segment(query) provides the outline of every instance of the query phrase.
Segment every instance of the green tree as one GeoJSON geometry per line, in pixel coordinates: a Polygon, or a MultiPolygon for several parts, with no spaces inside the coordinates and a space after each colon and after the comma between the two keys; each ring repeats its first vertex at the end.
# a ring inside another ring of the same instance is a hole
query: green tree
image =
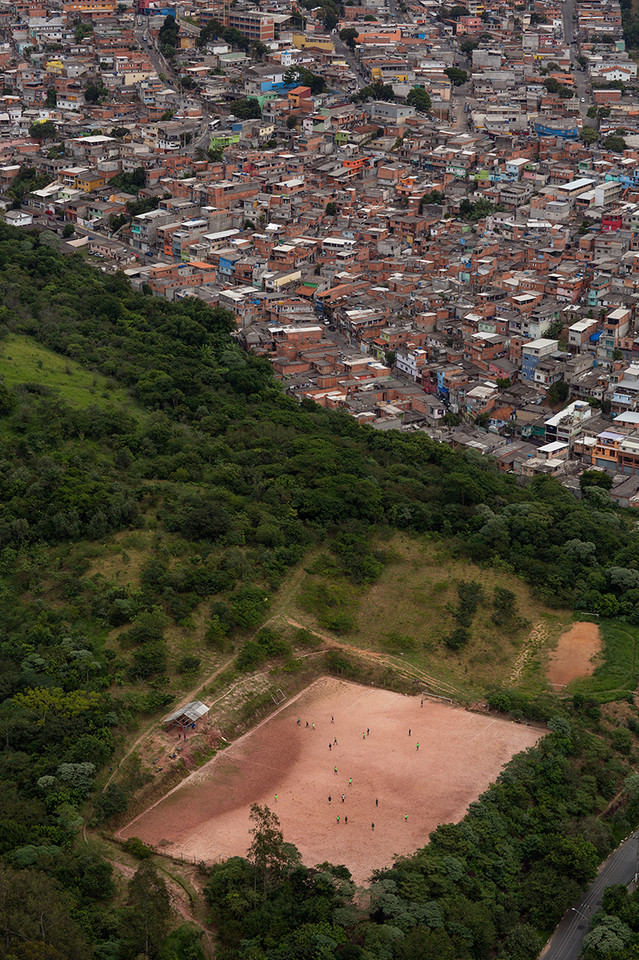
{"type": "Polygon", "coordinates": [[[612,485],[612,478],[605,470],[585,470],[580,476],[579,480],[582,491],[587,487],[592,486],[597,486],[609,491],[612,485]]]}
{"type": "Polygon", "coordinates": [[[339,36],[341,40],[352,50],[355,50],[358,33],[357,29],[352,27],[341,29],[339,36]]]}
{"type": "Polygon", "coordinates": [[[337,213],[337,205],[331,201],[326,204],[325,213],[330,216],[335,216],[337,213]]]}
{"type": "Polygon", "coordinates": [[[127,903],[131,909],[127,925],[128,937],[134,955],[141,954],[146,958],[156,957],[166,934],[170,912],[170,901],[165,882],[159,875],[153,863],[145,859],[129,882],[127,903]]]}
{"type": "Polygon", "coordinates": [[[460,48],[461,52],[467,54],[478,48],[480,44],[478,39],[472,38],[468,36],[462,36],[460,39],[460,48]]]}
{"type": "Polygon", "coordinates": [[[0,869],[0,933],[5,957],[16,956],[27,958],[52,958],[67,957],[71,960],[83,960],[87,955],[87,945],[78,928],[73,909],[73,900],[60,884],[41,871],[24,869],[18,870],[2,865],[0,869]]]}
{"type": "Polygon", "coordinates": [[[251,806],[250,819],[253,825],[250,830],[253,839],[248,851],[248,857],[254,868],[254,889],[257,889],[258,879],[265,894],[269,883],[277,877],[282,867],[288,858],[285,849],[283,834],[280,828],[280,823],[278,818],[267,806],[261,807],[254,802],[251,806]]]}
{"type": "Polygon", "coordinates": [[[622,153],[627,147],[626,141],[620,136],[613,135],[608,136],[604,139],[603,144],[606,149],[616,153],[622,153]]]}
{"type": "Polygon", "coordinates": [[[325,30],[329,32],[335,29],[339,23],[339,16],[338,12],[325,6],[324,8],[323,23],[325,30]]]}
{"type": "Polygon", "coordinates": [[[231,106],[232,111],[234,116],[241,120],[252,119],[261,119],[262,113],[258,99],[249,97],[236,100],[231,106]]]}
{"type": "Polygon", "coordinates": [[[47,140],[51,140],[57,138],[57,129],[55,123],[51,120],[46,120],[42,121],[37,121],[31,124],[29,128],[29,136],[34,139],[47,140]]]}
{"type": "Polygon", "coordinates": [[[589,145],[595,143],[599,138],[599,134],[597,130],[593,127],[587,126],[583,126],[580,132],[580,138],[585,144],[589,145]]]}
{"type": "Polygon", "coordinates": [[[418,87],[413,87],[408,94],[406,100],[407,104],[413,106],[421,112],[428,113],[432,106],[431,98],[428,92],[418,87]]]}
{"type": "Polygon", "coordinates": [[[547,392],[547,399],[553,406],[566,401],[569,395],[569,386],[565,381],[560,380],[553,383],[547,392]]]}
{"type": "Polygon", "coordinates": [[[158,960],[207,960],[202,944],[202,929],[191,923],[185,923],[170,932],[164,941],[158,953],[158,960]]]}
{"type": "Polygon", "coordinates": [[[167,15],[159,31],[158,38],[161,50],[168,50],[169,55],[173,54],[178,44],[178,41],[180,28],[174,16],[167,15]]]}
{"type": "Polygon", "coordinates": [[[381,100],[389,102],[395,101],[395,95],[391,84],[384,84],[377,82],[376,83],[363,87],[359,92],[352,97],[353,102],[359,103],[363,103],[369,100],[381,100]]]}
{"type": "Polygon", "coordinates": [[[451,81],[454,86],[460,86],[466,83],[468,79],[468,74],[465,70],[455,67],[449,67],[444,70],[445,73],[451,81]]]}
{"type": "Polygon", "coordinates": [[[47,107],[55,107],[57,103],[57,94],[55,88],[51,87],[47,91],[45,103],[47,107]]]}
{"type": "Polygon", "coordinates": [[[74,38],[76,42],[80,42],[88,36],[90,36],[93,32],[93,28],[92,24],[80,20],[76,20],[74,28],[74,38]]]}
{"type": "Polygon", "coordinates": [[[302,66],[295,66],[289,68],[284,75],[284,82],[288,88],[300,85],[309,87],[313,96],[326,91],[326,83],[323,77],[314,73],[307,68],[302,66]]]}
{"type": "Polygon", "coordinates": [[[118,189],[128,193],[137,194],[140,188],[146,185],[147,176],[144,167],[138,167],[130,172],[123,172],[118,174],[109,181],[110,188],[118,189]]]}
{"type": "Polygon", "coordinates": [[[442,205],[445,201],[445,194],[439,191],[435,190],[428,192],[421,197],[419,205],[419,214],[421,215],[425,206],[432,205],[442,205]]]}
{"type": "Polygon", "coordinates": [[[584,956],[589,960],[605,960],[610,957],[622,956],[633,938],[633,933],[630,927],[616,916],[604,916],[599,921],[586,935],[583,942],[584,956]]]}
{"type": "Polygon", "coordinates": [[[108,90],[101,81],[97,83],[92,81],[85,88],[84,92],[85,102],[94,104],[102,102],[108,95],[108,90]]]}

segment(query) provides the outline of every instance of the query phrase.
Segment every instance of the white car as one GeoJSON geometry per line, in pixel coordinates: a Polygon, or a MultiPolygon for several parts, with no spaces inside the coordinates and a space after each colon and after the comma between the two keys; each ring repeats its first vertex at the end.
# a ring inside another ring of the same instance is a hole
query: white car
{"type": "Polygon", "coordinates": [[[585,103],[586,102],[586,98],[582,97],[581,100],[582,103],[585,103]]]}

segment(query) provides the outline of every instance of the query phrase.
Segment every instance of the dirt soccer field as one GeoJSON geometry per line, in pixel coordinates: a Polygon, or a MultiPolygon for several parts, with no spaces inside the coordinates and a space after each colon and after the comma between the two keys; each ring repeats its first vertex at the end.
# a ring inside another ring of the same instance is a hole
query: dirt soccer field
{"type": "Polygon", "coordinates": [[[408,696],[323,678],[228,748],[123,829],[121,837],[137,836],[172,853],[209,862],[246,853],[249,843],[249,811],[251,803],[266,804],[279,815],[285,839],[295,844],[309,867],[325,860],[348,866],[357,882],[365,883],[373,869],[391,865],[395,855],[408,854],[427,843],[429,833],[441,822],[461,820],[469,803],[480,795],[514,754],[535,744],[541,731],[509,721],[476,714],[438,702],[408,696]]]}
{"type": "Polygon", "coordinates": [[[595,671],[595,658],[601,649],[601,641],[599,625],[589,622],[575,622],[570,629],[560,636],[557,648],[549,657],[547,675],[552,686],[562,688],[578,677],[590,675],[595,671]]]}

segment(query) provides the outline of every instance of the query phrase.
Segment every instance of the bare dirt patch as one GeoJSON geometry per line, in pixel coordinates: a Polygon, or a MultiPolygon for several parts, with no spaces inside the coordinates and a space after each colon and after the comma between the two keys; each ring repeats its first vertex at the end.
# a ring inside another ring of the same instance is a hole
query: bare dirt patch
{"type": "Polygon", "coordinates": [[[357,882],[365,882],[374,868],[390,865],[396,856],[408,854],[427,843],[429,833],[440,823],[462,819],[469,804],[482,793],[514,753],[534,745],[541,731],[499,718],[478,715],[445,703],[392,693],[323,677],[201,769],[122,829],[121,837],[137,836],[175,856],[211,862],[248,851],[250,803],[266,804],[278,814],[286,839],[297,846],[308,866],[326,860],[347,865],[357,882]]]}
{"type": "Polygon", "coordinates": [[[584,622],[575,622],[571,628],[560,636],[557,648],[551,653],[548,663],[547,674],[551,685],[556,688],[562,688],[579,677],[591,675],[594,671],[596,665],[594,661],[596,656],[601,651],[601,640],[599,627],[596,623],[584,622]]]}

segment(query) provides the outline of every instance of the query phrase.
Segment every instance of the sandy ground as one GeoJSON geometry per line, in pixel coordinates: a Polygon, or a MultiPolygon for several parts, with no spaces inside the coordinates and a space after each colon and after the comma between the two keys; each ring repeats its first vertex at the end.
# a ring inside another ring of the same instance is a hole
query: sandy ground
{"type": "Polygon", "coordinates": [[[599,628],[597,624],[588,622],[575,622],[568,631],[561,635],[557,648],[550,655],[548,664],[547,673],[551,685],[562,688],[576,678],[593,674],[595,667],[594,659],[601,649],[601,641],[599,628]]]}
{"type": "Polygon", "coordinates": [[[502,719],[475,714],[443,703],[389,692],[326,678],[318,680],[276,714],[230,746],[121,831],[122,837],[137,836],[172,853],[209,862],[235,855],[245,855],[251,840],[249,815],[251,803],[267,804],[279,816],[286,841],[294,843],[308,866],[325,861],[347,865],[358,883],[366,882],[373,869],[391,865],[395,856],[409,854],[427,843],[429,833],[441,822],[458,821],[514,754],[533,745],[540,736],[539,730],[502,719]]]}

